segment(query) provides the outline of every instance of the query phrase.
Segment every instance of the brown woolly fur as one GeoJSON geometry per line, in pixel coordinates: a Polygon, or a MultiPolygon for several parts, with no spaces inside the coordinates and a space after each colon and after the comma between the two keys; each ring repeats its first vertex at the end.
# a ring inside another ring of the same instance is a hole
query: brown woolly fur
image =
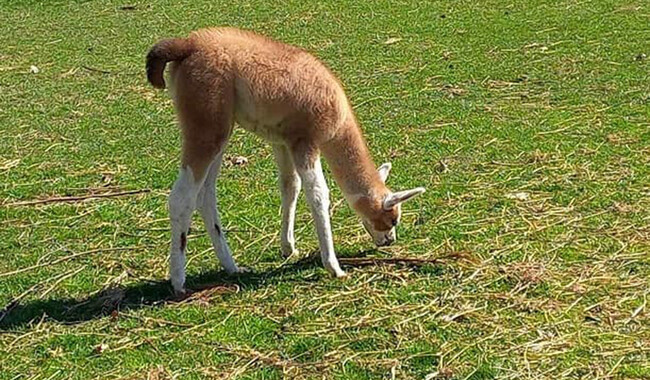
{"type": "Polygon", "coordinates": [[[382,199],[390,192],[379,177],[351,107],[339,81],[317,58],[302,50],[247,31],[231,28],[214,28],[195,31],[186,39],[171,39],[161,41],[152,48],[147,58],[148,79],[156,87],[164,87],[163,71],[166,63],[173,60],[170,77],[173,97],[183,133],[183,151],[182,166],[191,168],[197,181],[201,178],[212,159],[227,141],[235,121],[244,128],[275,144],[285,145],[289,150],[297,168],[310,168],[321,151],[328,162],[335,178],[346,196],[367,197],[379,208],[355,208],[369,219],[378,217],[382,199]]]}

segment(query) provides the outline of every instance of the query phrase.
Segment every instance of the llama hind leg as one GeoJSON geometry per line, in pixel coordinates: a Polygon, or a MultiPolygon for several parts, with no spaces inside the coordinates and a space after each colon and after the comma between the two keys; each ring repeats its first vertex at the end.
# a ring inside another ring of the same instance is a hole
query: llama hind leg
{"type": "Polygon", "coordinates": [[[219,175],[222,162],[223,150],[216,155],[210,166],[197,203],[197,207],[201,215],[211,240],[213,247],[222,267],[230,274],[245,272],[245,268],[238,267],[234,260],[225,236],[225,232],[222,226],[221,220],[217,205],[217,197],[215,183],[219,175]]]}
{"type": "Polygon", "coordinates": [[[181,294],[185,292],[184,286],[186,277],[185,273],[187,238],[192,214],[198,193],[202,185],[203,178],[197,178],[191,167],[184,166],[180,168],[178,177],[173,187],[168,200],[171,225],[170,270],[170,277],[173,288],[176,293],[181,294]]]}

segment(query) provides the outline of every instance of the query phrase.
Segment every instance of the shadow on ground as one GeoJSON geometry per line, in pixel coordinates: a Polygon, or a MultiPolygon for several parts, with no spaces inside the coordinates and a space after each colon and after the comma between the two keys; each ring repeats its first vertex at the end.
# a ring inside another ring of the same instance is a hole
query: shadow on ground
{"type": "MultiPolygon", "coordinates": [[[[174,295],[169,281],[149,281],[111,288],[98,292],[83,299],[70,298],[42,300],[31,300],[23,303],[19,301],[11,302],[0,311],[0,331],[11,330],[35,323],[43,318],[64,323],[72,324],[96,319],[110,315],[115,310],[133,310],[149,306],[160,306],[172,302],[182,302],[189,297],[180,298],[174,295]]],[[[289,274],[296,273],[313,268],[320,263],[318,256],[313,254],[295,262],[284,265],[266,272],[256,273],[246,273],[232,277],[221,271],[212,271],[188,277],[186,283],[190,292],[200,292],[212,289],[217,291],[222,290],[228,293],[238,286],[243,289],[250,290],[269,284],[272,279],[289,274]]],[[[365,256],[368,251],[361,251],[356,256],[365,256]]]]}

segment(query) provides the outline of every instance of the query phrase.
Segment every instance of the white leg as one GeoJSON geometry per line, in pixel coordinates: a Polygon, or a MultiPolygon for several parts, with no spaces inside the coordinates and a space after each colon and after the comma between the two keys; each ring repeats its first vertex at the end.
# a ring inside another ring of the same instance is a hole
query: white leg
{"type": "Polygon", "coordinates": [[[333,275],[337,277],[343,277],[345,274],[340,267],[334,251],[333,242],[329,214],[329,191],[322,170],[319,157],[314,163],[313,168],[299,168],[298,172],[302,180],[307,200],[311,208],[318,236],[322,262],[325,268],[333,275]]]}
{"type": "Polygon", "coordinates": [[[185,253],[187,242],[187,234],[190,226],[191,216],[194,209],[197,195],[202,185],[202,179],[196,180],[190,168],[185,167],[180,169],[178,177],[173,187],[168,200],[169,206],[171,225],[170,271],[170,277],[173,288],[176,293],[184,293],[185,273],[185,253]]]}
{"type": "Polygon", "coordinates": [[[290,154],[287,148],[281,145],[273,145],[276,162],[279,169],[279,182],[281,194],[282,213],[281,230],[281,250],[284,257],[288,257],[298,252],[295,248],[294,228],[297,199],[300,191],[301,181],[295,168],[290,154]]]}
{"type": "Polygon", "coordinates": [[[222,162],[223,151],[215,157],[208,170],[207,175],[197,200],[197,207],[201,215],[212,242],[216,254],[223,268],[229,273],[237,273],[243,271],[236,264],[232,256],[231,251],[227,243],[217,207],[216,190],[215,185],[216,179],[219,175],[222,162]]]}

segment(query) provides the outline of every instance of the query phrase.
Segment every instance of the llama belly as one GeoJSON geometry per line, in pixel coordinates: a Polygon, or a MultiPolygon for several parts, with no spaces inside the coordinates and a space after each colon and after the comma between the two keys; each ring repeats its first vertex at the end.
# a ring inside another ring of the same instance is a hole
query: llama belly
{"type": "Polygon", "coordinates": [[[247,130],[272,143],[284,143],[284,135],[281,121],[274,122],[273,120],[262,120],[264,121],[253,120],[236,114],[236,120],[238,125],[247,130]]]}
{"type": "Polygon", "coordinates": [[[280,105],[276,104],[267,104],[254,97],[247,86],[237,83],[236,87],[237,91],[235,113],[235,119],[238,124],[245,129],[273,143],[280,143],[284,141],[284,137],[283,123],[287,114],[286,109],[280,105]]]}

